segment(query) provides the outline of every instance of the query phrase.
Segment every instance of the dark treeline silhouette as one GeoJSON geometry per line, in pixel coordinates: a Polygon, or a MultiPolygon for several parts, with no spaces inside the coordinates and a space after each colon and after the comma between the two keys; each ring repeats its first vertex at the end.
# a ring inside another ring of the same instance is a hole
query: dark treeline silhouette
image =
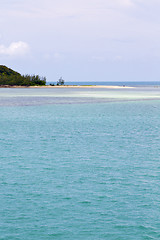
{"type": "Polygon", "coordinates": [[[64,85],[64,81],[61,76],[60,78],[57,82],[58,87],[60,85],[64,85]]]}
{"type": "MultiPolygon", "coordinates": [[[[59,80],[58,80],[56,84],[57,86],[61,86],[65,84],[64,78],[63,80],[61,76],[59,80]]],[[[50,86],[55,86],[55,84],[53,83],[51,83],[50,86]]]]}
{"type": "Polygon", "coordinates": [[[5,76],[0,76],[0,85],[6,85],[15,86],[13,85],[22,86],[29,86],[42,85],[46,85],[46,78],[44,77],[41,78],[37,75],[29,76],[31,75],[18,75],[20,76],[16,75],[7,76],[3,75],[5,76]]]}
{"type": "Polygon", "coordinates": [[[22,75],[17,72],[13,71],[13,70],[1,65],[0,68],[0,85],[18,86],[34,86],[38,85],[43,86],[41,85],[46,85],[46,79],[45,77],[41,77],[38,75],[22,75]]]}

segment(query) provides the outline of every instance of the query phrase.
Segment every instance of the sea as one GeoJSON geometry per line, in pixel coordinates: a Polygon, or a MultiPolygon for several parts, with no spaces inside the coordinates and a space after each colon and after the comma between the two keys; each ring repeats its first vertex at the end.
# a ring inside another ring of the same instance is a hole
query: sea
{"type": "Polygon", "coordinates": [[[160,111],[160,88],[158,84],[140,85],[133,88],[110,89],[104,88],[11,88],[0,88],[0,240],[139,240],[160,240],[160,111]]]}
{"type": "MultiPolygon", "coordinates": [[[[70,82],[65,82],[65,85],[89,85],[87,86],[94,85],[99,85],[116,86],[124,86],[141,87],[156,86],[160,86],[160,81],[149,81],[151,82],[147,81],[126,81],[128,82],[124,81],[123,82],[121,81],[116,81],[112,82],[108,81],[107,82],[105,81],[101,81],[95,82],[91,81],[85,82],[84,81],[78,82],[68,81],[70,82]]],[[[56,82],[47,82],[47,85],[54,84],[56,85],[56,82]]]]}

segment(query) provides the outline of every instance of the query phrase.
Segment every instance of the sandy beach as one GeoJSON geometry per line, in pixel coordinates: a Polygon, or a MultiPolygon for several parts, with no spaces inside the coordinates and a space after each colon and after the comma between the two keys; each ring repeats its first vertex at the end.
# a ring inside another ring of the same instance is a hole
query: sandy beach
{"type": "Polygon", "coordinates": [[[128,88],[132,88],[134,87],[122,86],[115,86],[99,85],[70,85],[58,86],[54,86],[48,85],[46,86],[32,86],[29,88],[40,88],[38,87],[43,88],[102,88],[117,89],[128,88]]]}
{"type": "Polygon", "coordinates": [[[6,85],[4,86],[0,86],[0,88],[101,88],[116,89],[124,89],[133,88],[135,87],[123,86],[115,86],[99,85],[72,85],[56,86],[57,85],[53,86],[49,85],[43,86],[10,86],[6,85]]]}

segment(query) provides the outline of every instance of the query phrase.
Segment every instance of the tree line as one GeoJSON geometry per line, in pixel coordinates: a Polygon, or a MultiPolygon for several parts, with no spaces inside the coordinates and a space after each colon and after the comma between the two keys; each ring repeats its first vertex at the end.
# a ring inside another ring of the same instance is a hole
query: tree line
{"type": "Polygon", "coordinates": [[[38,75],[24,75],[16,74],[14,75],[10,74],[12,75],[7,75],[2,73],[1,75],[0,73],[0,85],[4,85],[15,86],[13,85],[20,86],[34,86],[39,85],[41,86],[46,85],[46,79],[45,77],[41,77],[38,75]]]}

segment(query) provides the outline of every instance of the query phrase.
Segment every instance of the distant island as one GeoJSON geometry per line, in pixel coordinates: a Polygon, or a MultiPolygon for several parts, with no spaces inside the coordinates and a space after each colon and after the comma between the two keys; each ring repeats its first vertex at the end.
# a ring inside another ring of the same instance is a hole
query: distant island
{"type": "Polygon", "coordinates": [[[46,84],[46,79],[45,77],[41,77],[38,75],[22,75],[19,73],[3,65],[0,65],[0,86],[45,86],[46,84]]]}

